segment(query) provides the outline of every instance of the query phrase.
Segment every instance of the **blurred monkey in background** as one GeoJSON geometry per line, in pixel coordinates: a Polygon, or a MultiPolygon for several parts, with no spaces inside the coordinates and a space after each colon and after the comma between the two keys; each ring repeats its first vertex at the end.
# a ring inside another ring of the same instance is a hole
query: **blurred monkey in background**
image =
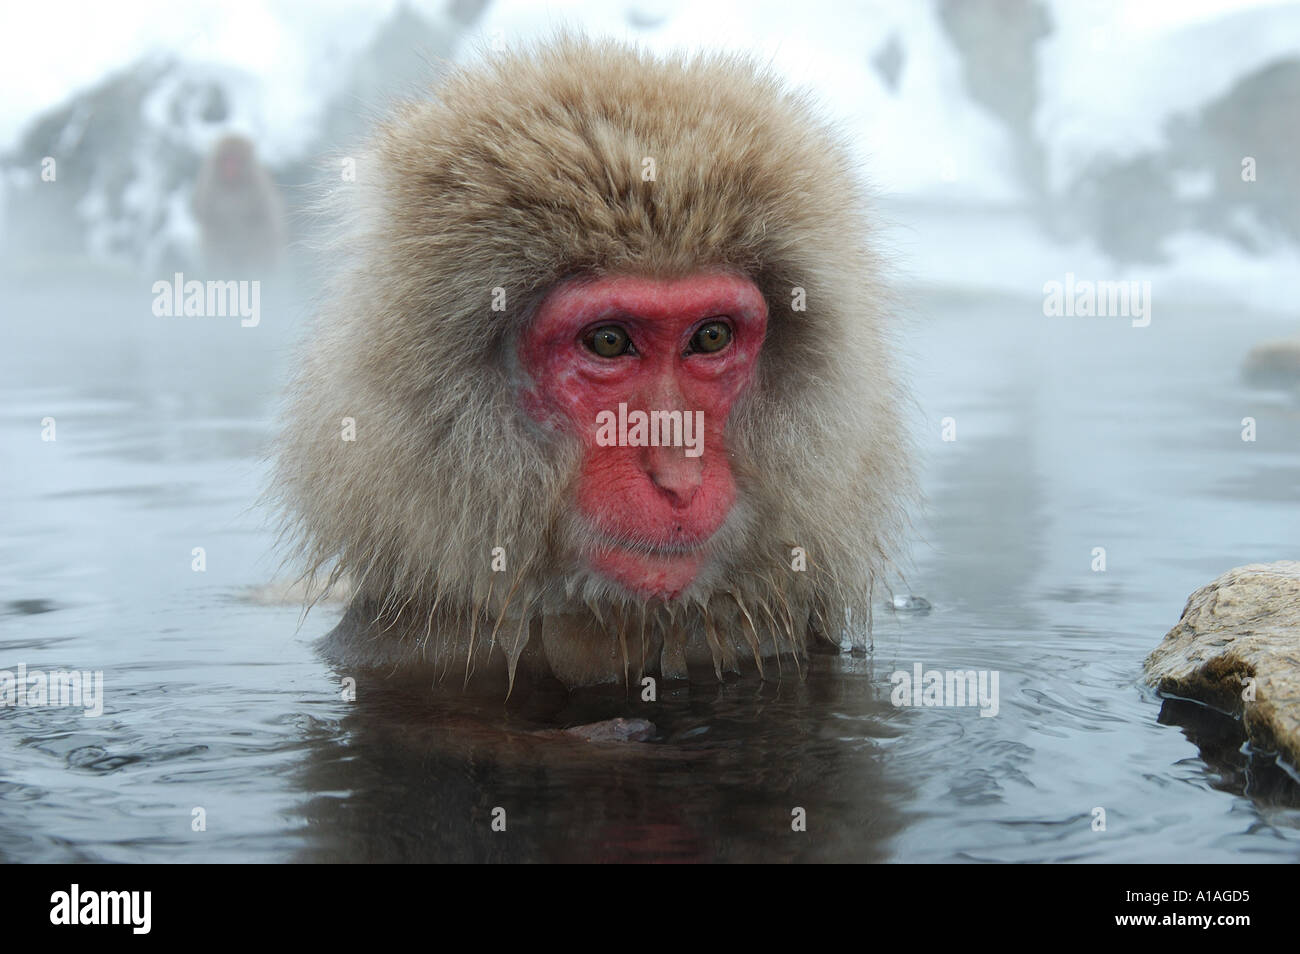
{"type": "Polygon", "coordinates": [[[200,228],[203,266],[211,271],[264,272],[273,269],[282,257],[286,241],[283,203],[277,189],[268,172],[257,160],[253,143],[243,135],[231,134],[219,139],[203,162],[193,196],[192,209],[200,228]]]}

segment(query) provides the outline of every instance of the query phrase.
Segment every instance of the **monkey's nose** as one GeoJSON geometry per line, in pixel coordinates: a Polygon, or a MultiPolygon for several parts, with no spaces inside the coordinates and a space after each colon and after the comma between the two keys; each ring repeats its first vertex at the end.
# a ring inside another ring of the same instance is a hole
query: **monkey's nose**
{"type": "Polygon", "coordinates": [[[644,467],[647,475],[658,490],[667,498],[674,508],[684,509],[690,505],[702,483],[703,477],[703,466],[702,457],[688,457],[682,447],[652,447],[647,447],[644,467]]]}

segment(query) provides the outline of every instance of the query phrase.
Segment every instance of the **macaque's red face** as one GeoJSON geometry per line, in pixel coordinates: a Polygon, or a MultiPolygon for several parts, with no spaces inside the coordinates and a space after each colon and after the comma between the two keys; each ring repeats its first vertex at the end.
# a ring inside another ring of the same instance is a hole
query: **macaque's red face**
{"type": "Polygon", "coordinates": [[[724,524],[737,496],[725,440],[727,420],[733,404],[752,379],[766,329],[767,307],[753,282],[731,274],[714,273],[670,280],[623,276],[574,281],[557,287],[545,298],[521,342],[520,360],[531,381],[522,401],[534,420],[576,435],[584,451],[576,489],[577,510],[595,542],[583,556],[593,570],[645,598],[671,599],[688,587],[704,566],[706,544],[724,524]]]}
{"type": "Polygon", "coordinates": [[[224,182],[231,183],[242,181],[246,175],[246,170],[249,164],[250,156],[246,148],[236,143],[229,143],[222,147],[218,156],[218,166],[220,177],[224,182]]]}

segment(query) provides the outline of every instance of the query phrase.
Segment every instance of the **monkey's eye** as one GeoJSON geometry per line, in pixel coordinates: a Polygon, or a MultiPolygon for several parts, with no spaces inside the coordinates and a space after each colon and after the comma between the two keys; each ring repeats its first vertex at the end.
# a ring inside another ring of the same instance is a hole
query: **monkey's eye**
{"type": "Polygon", "coordinates": [[[632,351],[630,337],[624,329],[614,324],[597,328],[586,335],[584,342],[587,348],[599,356],[606,358],[614,358],[632,351]]]}
{"type": "Polygon", "coordinates": [[[730,343],[732,336],[731,328],[723,321],[711,321],[701,326],[696,332],[691,341],[691,352],[711,353],[721,351],[730,343]]]}

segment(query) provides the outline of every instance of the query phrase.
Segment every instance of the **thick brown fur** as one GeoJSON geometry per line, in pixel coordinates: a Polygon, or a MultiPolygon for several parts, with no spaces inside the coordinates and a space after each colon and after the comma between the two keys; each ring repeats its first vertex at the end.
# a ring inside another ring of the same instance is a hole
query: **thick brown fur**
{"type": "Polygon", "coordinates": [[[634,47],[564,36],[538,47],[493,56],[447,75],[429,100],[403,106],[380,128],[361,161],[350,223],[338,250],[347,265],[326,300],[293,392],[274,484],[287,527],[310,568],[350,577],[357,595],[329,646],[342,664],[428,664],[458,680],[493,667],[513,675],[521,655],[573,686],[635,679],[645,672],[682,677],[699,662],[719,673],[783,654],[800,660],[813,633],[840,641],[848,614],[859,629],[868,624],[873,588],[895,552],[911,484],[901,407],[884,326],[883,292],[864,217],[864,198],[846,149],[807,99],[746,58],[718,55],[659,59],[634,47]],[[515,345],[537,302],[560,280],[585,275],[684,276],[711,268],[749,275],[769,303],[768,331],[754,385],[732,412],[726,438],[740,495],[734,511],[710,545],[715,565],[672,605],[640,603],[588,571],[575,558],[580,531],[570,517],[577,444],[537,428],[520,410],[515,345]],[[491,310],[494,288],[506,289],[506,311],[491,310]],[[794,546],[806,551],[807,570],[792,570],[794,546]],[[494,547],[504,550],[506,572],[490,569],[494,547]],[[796,287],[806,290],[806,311],[791,310],[796,287]],[[355,441],[341,440],[344,418],[355,419],[355,441]],[[655,160],[655,181],[642,181],[645,157],[655,160]]]}

